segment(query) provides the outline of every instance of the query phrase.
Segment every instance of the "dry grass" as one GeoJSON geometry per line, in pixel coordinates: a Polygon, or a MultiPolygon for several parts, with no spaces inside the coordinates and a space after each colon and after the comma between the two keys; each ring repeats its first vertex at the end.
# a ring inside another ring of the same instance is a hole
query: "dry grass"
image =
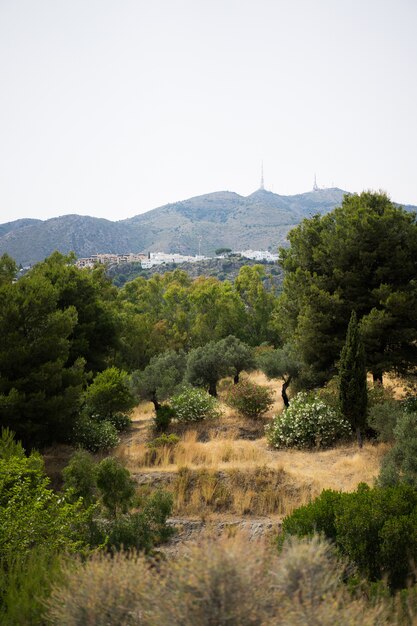
{"type": "MultiPolygon", "coordinates": [[[[366,444],[360,451],[355,444],[342,446],[327,450],[304,451],[296,450],[273,450],[269,448],[263,434],[265,422],[241,419],[230,407],[223,406],[223,416],[218,420],[172,428],[180,437],[180,442],[174,447],[166,446],[151,450],[146,444],[154,435],[151,428],[153,411],[152,404],[144,403],[136,409],[134,428],[116,452],[132,473],[140,476],[140,482],[150,485],[156,482],[163,484],[174,493],[176,514],[205,517],[209,514],[260,515],[286,515],[299,506],[308,502],[326,488],[347,491],[353,491],[361,481],[372,484],[379,471],[381,459],[387,446],[366,444]]],[[[275,385],[275,404],[270,414],[282,409],[279,385],[275,385]]],[[[263,374],[256,372],[249,377],[259,384],[271,386],[263,374]]],[[[224,393],[229,383],[225,380],[220,387],[220,394],[224,393]]]]}
{"type": "Polygon", "coordinates": [[[194,429],[185,433],[179,443],[173,449],[166,446],[151,451],[144,443],[133,443],[119,448],[118,453],[132,472],[176,472],[180,468],[185,466],[194,469],[207,468],[217,470],[232,468],[243,470],[252,470],[257,467],[265,467],[273,469],[285,468],[295,479],[316,484],[320,489],[329,488],[352,491],[360,481],[371,484],[379,471],[381,459],[387,448],[384,444],[373,445],[368,443],[360,450],[354,444],[321,451],[279,450],[270,450],[265,439],[250,440],[225,438],[220,434],[214,433],[213,438],[206,442],[198,441],[199,432],[194,429]]]}

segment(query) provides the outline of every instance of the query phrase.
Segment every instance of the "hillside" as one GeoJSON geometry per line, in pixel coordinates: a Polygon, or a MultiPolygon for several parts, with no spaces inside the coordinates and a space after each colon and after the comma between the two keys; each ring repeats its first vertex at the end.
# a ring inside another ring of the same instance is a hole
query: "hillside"
{"type": "MultiPolygon", "coordinates": [[[[0,225],[0,254],[7,252],[19,263],[26,265],[40,261],[56,249],[64,253],[73,251],[80,257],[98,253],[117,253],[159,251],[197,254],[200,245],[202,254],[211,256],[216,248],[227,247],[236,250],[249,249],[267,249],[274,250],[285,242],[288,231],[303,219],[317,213],[325,213],[340,205],[346,192],[337,188],[330,188],[289,196],[283,196],[261,189],[246,197],[227,191],[210,193],[160,207],[126,220],[116,221],[76,215],[67,215],[46,220],[20,220],[0,225]]],[[[417,207],[407,206],[408,211],[417,207]]]]}
{"type": "Polygon", "coordinates": [[[246,197],[228,191],[211,193],[160,207],[128,219],[115,222],[108,220],[76,215],[67,215],[46,220],[19,220],[0,226],[0,253],[8,252],[19,264],[27,265],[40,261],[56,249],[64,253],[73,250],[77,256],[87,256],[99,252],[111,252],[118,253],[162,250],[167,252],[198,253],[200,238],[202,254],[211,255],[217,247],[229,247],[233,249],[274,249],[285,241],[286,233],[303,218],[317,212],[325,213],[341,203],[345,191],[338,189],[326,189],[292,196],[281,196],[265,190],[259,190],[246,197]]]}

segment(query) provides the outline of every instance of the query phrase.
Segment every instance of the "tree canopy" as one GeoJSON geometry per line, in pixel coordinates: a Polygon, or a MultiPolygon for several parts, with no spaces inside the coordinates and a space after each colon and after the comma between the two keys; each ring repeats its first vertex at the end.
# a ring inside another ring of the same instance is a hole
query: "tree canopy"
{"type": "Polygon", "coordinates": [[[304,365],[311,368],[316,382],[324,381],[335,369],[335,364],[344,341],[351,311],[356,312],[362,331],[368,366],[376,379],[381,379],[384,371],[395,370],[402,373],[415,365],[417,354],[416,338],[417,332],[417,229],[415,214],[396,206],[384,193],[365,192],[360,194],[346,195],[341,206],[328,214],[307,219],[289,233],[290,248],[280,250],[281,262],[286,273],[279,307],[278,322],[282,336],[286,339],[293,339],[304,365]]]}

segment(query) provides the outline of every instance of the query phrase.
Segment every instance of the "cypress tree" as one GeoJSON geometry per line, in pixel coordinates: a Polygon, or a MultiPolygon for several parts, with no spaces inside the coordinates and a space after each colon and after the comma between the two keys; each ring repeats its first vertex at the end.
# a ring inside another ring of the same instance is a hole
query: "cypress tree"
{"type": "Polygon", "coordinates": [[[341,352],[339,367],[339,375],[340,379],[339,393],[340,407],[343,415],[350,423],[352,427],[356,432],[359,447],[362,447],[362,430],[365,426],[366,422],[367,402],[367,387],[366,376],[365,353],[356,314],[353,310],[349,323],[345,343],[341,352]]]}

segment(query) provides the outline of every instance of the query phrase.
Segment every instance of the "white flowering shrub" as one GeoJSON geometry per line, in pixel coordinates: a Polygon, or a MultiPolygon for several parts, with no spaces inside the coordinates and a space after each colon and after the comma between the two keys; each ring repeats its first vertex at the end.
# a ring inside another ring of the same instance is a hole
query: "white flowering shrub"
{"type": "Polygon", "coordinates": [[[266,427],[266,436],[270,445],[277,448],[288,447],[304,448],[321,447],[327,447],[333,444],[336,440],[347,437],[351,434],[351,428],[349,424],[336,409],[329,406],[314,393],[299,392],[292,400],[289,407],[281,414],[274,417],[273,422],[266,427]]]}
{"type": "Polygon", "coordinates": [[[180,422],[193,422],[202,420],[208,418],[220,417],[221,413],[218,402],[215,398],[209,395],[204,389],[190,387],[185,389],[172,398],[170,404],[175,412],[175,419],[180,422]]]}

